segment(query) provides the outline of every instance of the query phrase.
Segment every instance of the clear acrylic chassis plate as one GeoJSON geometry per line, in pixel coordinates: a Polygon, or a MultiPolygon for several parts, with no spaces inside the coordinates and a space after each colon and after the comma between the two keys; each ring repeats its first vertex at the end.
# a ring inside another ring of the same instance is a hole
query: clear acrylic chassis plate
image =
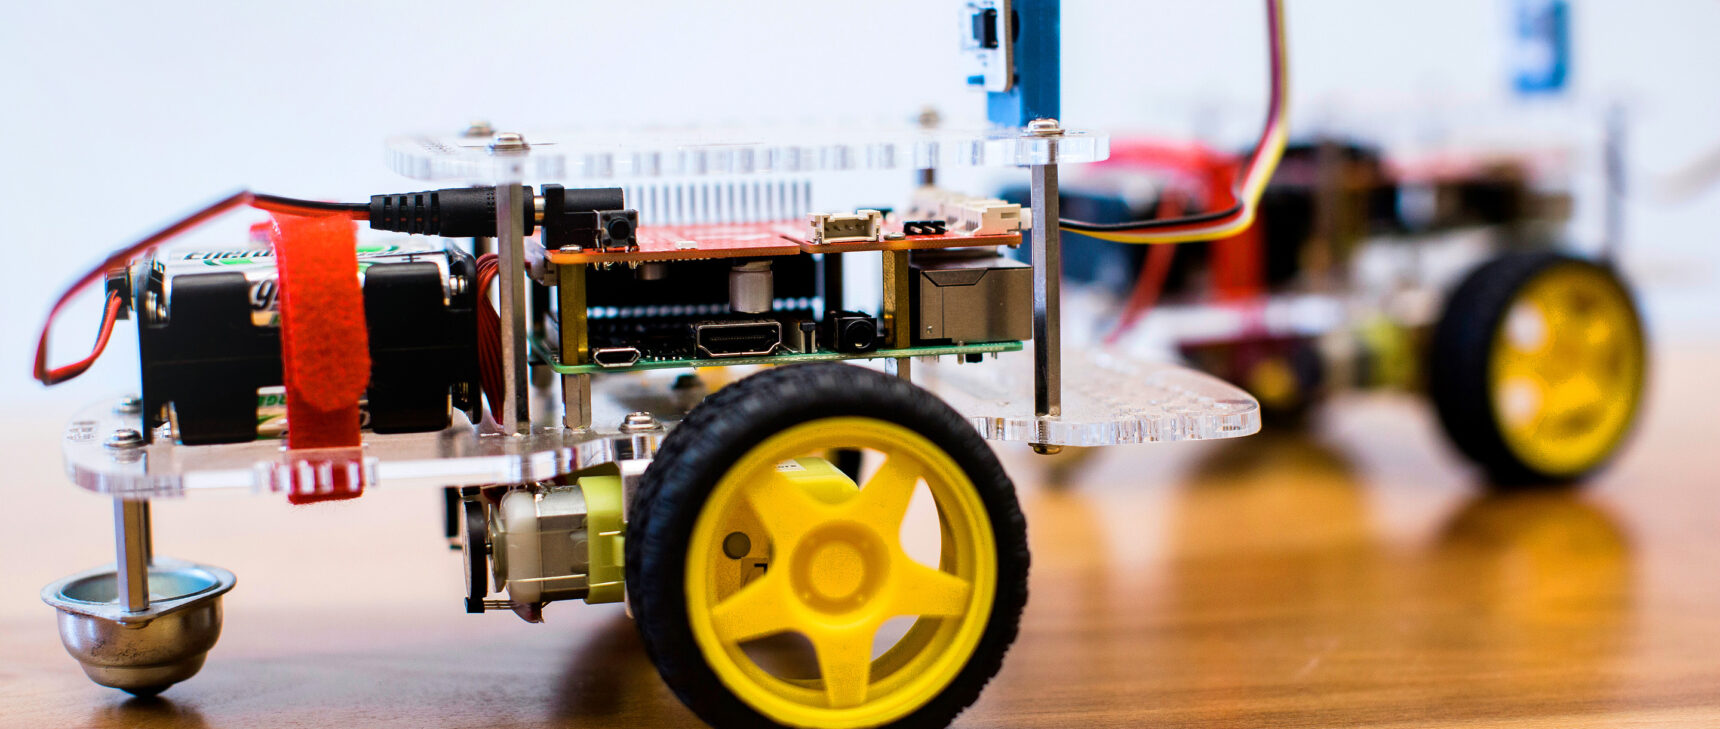
{"type": "Polygon", "coordinates": [[[1110,156],[1107,135],[1069,130],[1058,136],[1035,136],[1010,128],[929,129],[907,126],[811,126],[807,127],[729,127],[544,131],[524,134],[526,150],[492,150],[496,136],[402,135],[387,140],[387,164],[393,172],[419,180],[509,181],[604,180],[664,177],[686,177],[968,167],[1007,167],[1038,164],[1096,162],[1110,156]]]}
{"type": "Polygon", "coordinates": [[[1256,433],[1260,428],[1260,404],[1245,391],[1218,378],[1176,364],[1142,361],[1099,349],[1065,348],[1062,353],[1061,380],[1061,414],[1054,416],[1035,415],[1033,397],[1034,378],[1031,351],[1005,353],[989,364],[956,364],[945,360],[914,370],[916,382],[937,393],[956,410],[970,419],[984,439],[1064,446],[1098,446],[1234,438],[1256,433]]]}
{"type": "MultiPolygon", "coordinates": [[[[661,438],[684,415],[671,406],[667,388],[679,370],[593,377],[593,428],[578,431],[542,424],[525,437],[482,433],[457,413],[452,426],[440,432],[390,435],[365,434],[362,450],[289,452],[278,439],[197,447],[160,442],[141,448],[113,448],[105,443],[117,429],[140,427],[139,415],[120,411],[117,398],[84,408],[67,427],[62,445],[70,479],[85,490],[137,499],[171,497],[204,490],[248,490],[253,491],[326,490],[337,476],[366,488],[530,483],[618,461],[652,457],[661,438]],[[619,433],[618,426],[626,412],[652,411],[665,427],[641,433],[619,433]]],[[[1092,446],[1240,437],[1259,431],[1259,404],[1245,392],[1218,379],[1180,366],[1135,361],[1087,350],[1069,350],[1063,362],[1063,413],[1050,418],[1033,413],[1031,352],[1013,352],[982,363],[916,362],[914,379],[967,417],[985,439],[1053,445],[1092,446]]],[[[559,416],[552,388],[538,389],[533,412],[559,416]]]]}

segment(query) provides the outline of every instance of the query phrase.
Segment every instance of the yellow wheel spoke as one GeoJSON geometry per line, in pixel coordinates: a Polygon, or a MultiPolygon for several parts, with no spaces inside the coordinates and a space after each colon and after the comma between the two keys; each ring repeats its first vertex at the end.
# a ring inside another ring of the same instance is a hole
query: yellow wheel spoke
{"type": "Polygon", "coordinates": [[[883,535],[894,537],[900,530],[903,519],[920,478],[920,465],[908,456],[891,453],[877,471],[864,485],[849,512],[852,518],[872,526],[883,535]]]}
{"type": "Polygon", "coordinates": [[[748,500],[779,550],[788,550],[810,526],[825,518],[830,508],[815,500],[798,485],[772,471],[750,484],[746,490],[748,500]]]}
{"type": "Polygon", "coordinates": [[[1546,404],[1544,410],[1548,417],[1560,417],[1602,402],[1605,398],[1604,390],[1593,378],[1585,375],[1579,375],[1568,379],[1548,391],[1546,404]]]}
{"type": "Polygon", "coordinates": [[[1605,317],[1590,317],[1582,331],[1587,351],[1604,355],[1613,353],[1616,328],[1605,317]]]}
{"type": "Polygon", "coordinates": [[[860,705],[866,701],[870,681],[872,644],[875,631],[872,626],[835,631],[820,631],[808,636],[812,640],[823,682],[827,701],[831,708],[842,708],[860,705]]]}
{"type": "Polygon", "coordinates": [[[717,604],[711,611],[712,625],[719,639],[726,643],[735,644],[792,630],[795,626],[795,619],[791,612],[792,598],[787,589],[787,579],[776,571],[771,571],[747,585],[717,604]]]}
{"type": "Polygon", "coordinates": [[[1500,381],[1520,380],[1533,382],[1540,386],[1545,386],[1546,376],[1536,364],[1523,358],[1512,357],[1500,362],[1497,368],[1496,375],[1500,381]]]}
{"type": "Polygon", "coordinates": [[[904,555],[898,555],[896,566],[896,598],[891,608],[891,616],[903,615],[916,616],[958,616],[966,613],[972,590],[972,584],[957,576],[916,562],[904,555]]]}

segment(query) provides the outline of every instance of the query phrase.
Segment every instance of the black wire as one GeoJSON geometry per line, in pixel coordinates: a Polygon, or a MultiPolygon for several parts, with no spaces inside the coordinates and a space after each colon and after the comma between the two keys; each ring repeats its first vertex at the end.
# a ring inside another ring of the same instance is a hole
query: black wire
{"type": "Polygon", "coordinates": [[[1239,213],[1243,208],[1243,204],[1239,203],[1219,211],[1154,220],[1131,221],[1116,223],[1095,223],[1064,218],[1058,221],[1060,226],[1066,230],[1099,232],[1149,230],[1183,226],[1215,221],[1239,213]]]}
{"type": "Polygon", "coordinates": [[[369,203],[338,203],[303,200],[273,195],[261,194],[253,194],[254,199],[266,203],[324,211],[345,213],[354,212],[369,212],[369,203]]]}
{"type": "MultiPolygon", "coordinates": [[[[1269,0],[1266,4],[1271,83],[1265,127],[1249,158],[1244,174],[1251,174],[1275,124],[1280,121],[1281,110],[1280,103],[1283,90],[1282,41],[1279,8],[1276,0],[1269,0]]],[[[1200,214],[1161,219],[1102,224],[1069,219],[1058,219],[1059,226],[1068,230],[1094,232],[1137,231],[1161,229],[1211,222],[1242,212],[1247,204],[1239,199],[1234,205],[1223,210],[1200,214]]]]}

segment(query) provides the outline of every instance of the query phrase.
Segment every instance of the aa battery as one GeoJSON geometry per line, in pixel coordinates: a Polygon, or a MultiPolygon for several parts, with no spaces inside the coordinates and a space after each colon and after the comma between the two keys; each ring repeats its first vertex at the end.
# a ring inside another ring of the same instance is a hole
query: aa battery
{"type": "MultiPolygon", "coordinates": [[[[176,249],[158,254],[154,262],[163,277],[163,300],[170,301],[174,279],[179,276],[223,272],[243,273],[248,282],[253,325],[278,326],[279,283],[274,251],[269,245],[215,249],[195,248],[176,249]]],[[[445,302],[455,292],[449,291],[450,263],[448,250],[428,239],[404,237],[383,242],[363,243],[357,246],[358,276],[362,286],[365,271],[372,265],[385,263],[430,262],[440,267],[445,302]]]]}
{"type": "MultiPolygon", "coordinates": [[[[280,386],[259,388],[257,395],[257,437],[265,439],[275,439],[284,438],[288,428],[286,394],[285,388],[280,386]]],[[[367,399],[360,399],[359,406],[361,428],[368,428],[370,424],[370,416],[367,399]]]]}

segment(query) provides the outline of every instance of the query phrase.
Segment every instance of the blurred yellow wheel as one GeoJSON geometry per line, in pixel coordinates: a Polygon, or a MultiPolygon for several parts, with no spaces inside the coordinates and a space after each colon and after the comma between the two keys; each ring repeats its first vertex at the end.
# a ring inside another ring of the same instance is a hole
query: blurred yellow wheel
{"type": "Polygon", "coordinates": [[[1509,255],[1480,268],[1455,292],[1435,334],[1429,386],[1448,433],[1464,452],[1492,470],[1502,484],[1575,479],[1602,465],[1615,453],[1634,421],[1642,396],[1647,356],[1640,320],[1629,292],[1610,267],[1553,253],[1509,255]]]}

